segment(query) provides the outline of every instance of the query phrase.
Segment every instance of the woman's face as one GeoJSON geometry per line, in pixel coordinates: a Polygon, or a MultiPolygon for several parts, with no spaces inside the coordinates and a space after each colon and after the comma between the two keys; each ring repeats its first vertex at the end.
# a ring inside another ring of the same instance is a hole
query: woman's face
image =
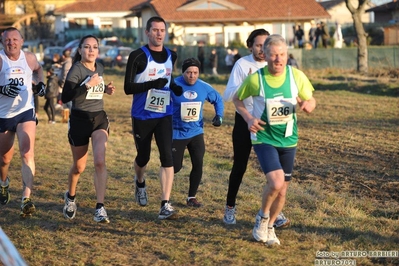
{"type": "Polygon", "coordinates": [[[87,38],[86,38],[79,49],[79,51],[81,55],[81,61],[88,62],[95,62],[98,56],[99,52],[99,45],[96,39],[91,37],[87,38]]]}

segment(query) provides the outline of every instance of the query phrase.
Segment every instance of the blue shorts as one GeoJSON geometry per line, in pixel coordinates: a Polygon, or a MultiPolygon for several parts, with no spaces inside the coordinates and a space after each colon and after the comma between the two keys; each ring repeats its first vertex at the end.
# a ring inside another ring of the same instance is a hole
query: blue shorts
{"type": "Polygon", "coordinates": [[[30,121],[36,121],[37,124],[37,121],[35,112],[34,108],[26,111],[11,118],[0,118],[0,133],[3,133],[7,131],[16,132],[17,126],[18,124],[30,121]]]}
{"type": "Polygon", "coordinates": [[[296,151],[296,147],[283,148],[277,147],[272,146],[268,144],[254,144],[253,147],[257,155],[260,164],[262,169],[265,174],[269,173],[269,172],[281,169],[284,171],[285,177],[285,181],[290,181],[292,177],[292,174],[294,163],[296,151]]]}

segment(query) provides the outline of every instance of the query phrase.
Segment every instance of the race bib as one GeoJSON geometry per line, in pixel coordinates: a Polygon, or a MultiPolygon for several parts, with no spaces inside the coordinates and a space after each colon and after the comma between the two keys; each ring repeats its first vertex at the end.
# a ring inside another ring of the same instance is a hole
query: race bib
{"type": "Polygon", "coordinates": [[[94,86],[88,88],[90,89],[87,92],[86,99],[93,99],[97,100],[102,99],[105,91],[105,85],[103,80],[102,82],[94,86]]]}
{"type": "Polygon", "coordinates": [[[144,109],[148,111],[150,111],[158,113],[166,113],[166,108],[170,103],[170,91],[154,89],[152,89],[148,91],[144,109]]]}
{"type": "Polygon", "coordinates": [[[290,121],[293,120],[293,115],[294,111],[295,103],[293,103],[292,99],[287,99],[279,98],[277,99],[267,99],[267,115],[268,123],[271,125],[277,125],[286,124],[290,121]]]}
{"type": "Polygon", "coordinates": [[[194,122],[199,120],[202,102],[182,102],[181,105],[181,120],[185,122],[194,122]]]}

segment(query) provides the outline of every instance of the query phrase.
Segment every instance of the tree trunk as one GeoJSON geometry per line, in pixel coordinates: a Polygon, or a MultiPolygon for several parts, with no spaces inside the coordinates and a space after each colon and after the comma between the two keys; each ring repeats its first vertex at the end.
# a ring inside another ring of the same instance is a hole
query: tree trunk
{"type": "Polygon", "coordinates": [[[364,29],[361,19],[362,16],[365,12],[366,7],[369,2],[369,0],[345,0],[347,8],[351,12],[354,23],[354,26],[358,42],[358,54],[357,71],[361,73],[368,73],[368,61],[367,38],[367,34],[364,29]],[[351,3],[357,1],[358,1],[359,5],[356,9],[351,3]]]}

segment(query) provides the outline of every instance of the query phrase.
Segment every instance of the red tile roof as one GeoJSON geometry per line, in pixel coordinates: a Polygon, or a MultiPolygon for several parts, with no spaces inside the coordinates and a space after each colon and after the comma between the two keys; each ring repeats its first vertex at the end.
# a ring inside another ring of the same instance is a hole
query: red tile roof
{"type": "MultiPolygon", "coordinates": [[[[185,11],[177,10],[186,4],[195,2],[197,1],[183,0],[89,0],[83,0],[57,9],[55,13],[90,12],[100,12],[139,11],[137,7],[149,6],[153,7],[157,14],[162,17],[168,22],[201,22],[240,21],[256,22],[269,21],[305,20],[319,18],[329,18],[330,16],[324,8],[319,3],[314,0],[236,0],[214,1],[220,4],[229,2],[244,8],[245,9],[234,10],[230,9],[226,10],[205,10],[185,11]]],[[[198,2],[208,2],[199,0],[198,2]]]]}
{"type": "MultiPolygon", "coordinates": [[[[224,2],[229,2],[244,8],[239,10],[207,10],[181,11],[175,10],[182,7],[187,3],[191,3],[194,1],[180,0],[151,0],[147,2],[152,5],[159,16],[163,17],[168,22],[178,22],[215,21],[235,21],[239,20],[244,21],[266,21],[307,19],[322,18],[329,18],[330,16],[326,10],[317,2],[314,0],[237,0],[221,1],[224,2]]],[[[206,1],[197,1],[200,2],[208,2],[206,1]]]]}
{"type": "Polygon", "coordinates": [[[56,13],[71,13],[92,12],[114,12],[129,11],[133,7],[141,3],[146,2],[142,0],[80,0],[82,1],[77,1],[68,5],[66,5],[56,9],[56,13]]]}

